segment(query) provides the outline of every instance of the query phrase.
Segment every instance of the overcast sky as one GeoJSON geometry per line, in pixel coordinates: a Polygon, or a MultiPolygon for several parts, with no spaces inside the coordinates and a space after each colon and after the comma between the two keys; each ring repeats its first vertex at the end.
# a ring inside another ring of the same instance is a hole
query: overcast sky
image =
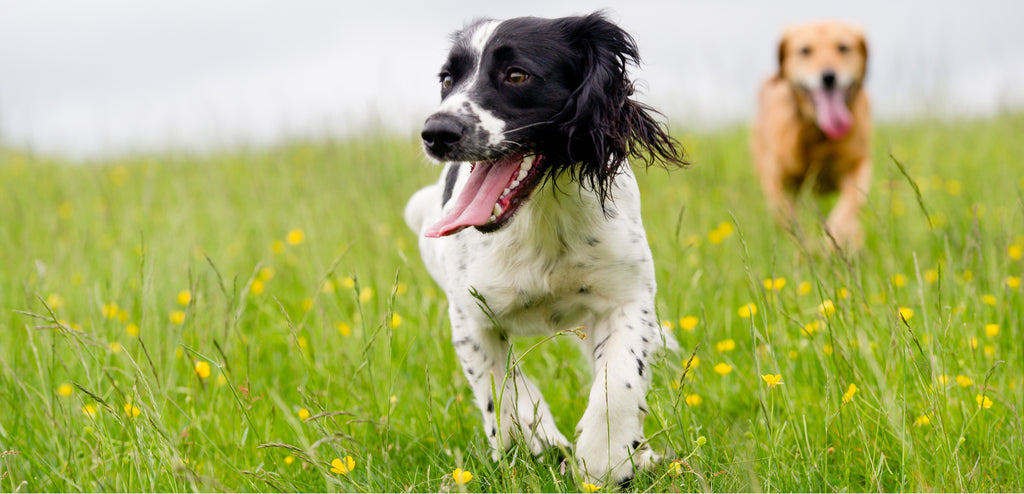
{"type": "Polygon", "coordinates": [[[0,1],[0,142],[79,156],[174,146],[194,148],[245,142],[260,145],[296,135],[346,135],[376,123],[401,132],[414,132],[439,98],[436,74],[446,53],[449,34],[473,18],[530,15],[553,17],[604,9],[637,39],[645,64],[633,77],[642,81],[640,98],[663,110],[676,128],[701,129],[750,119],[759,82],[774,70],[776,40],[785,24],[821,18],[843,18],[862,25],[868,33],[871,55],[868,84],[878,119],[904,118],[927,113],[946,115],[989,114],[1005,107],[1024,109],[1024,3],[1018,0],[802,2],[797,1],[531,0],[504,2],[454,0],[238,1],[0,1]]]}

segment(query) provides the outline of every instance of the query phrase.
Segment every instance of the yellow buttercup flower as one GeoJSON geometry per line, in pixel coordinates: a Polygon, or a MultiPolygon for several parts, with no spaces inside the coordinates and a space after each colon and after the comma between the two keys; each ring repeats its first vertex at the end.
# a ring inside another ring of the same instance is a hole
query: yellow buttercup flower
{"type": "Polygon", "coordinates": [[[998,302],[996,297],[990,294],[986,294],[981,297],[981,300],[983,304],[991,306],[996,306],[998,302]]]}
{"type": "Polygon", "coordinates": [[[786,283],[786,278],[782,277],[777,278],[767,278],[762,282],[766,290],[776,291],[780,291],[785,287],[786,283]]]}
{"type": "Polygon", "coordinates": [[[130,323],[126,326],[125,330],[127,334],[133,337],[138,337],[141,331],[140,327],[134,323],[130,323]]]}
{"type": "Polygon", "coordinates": [[[750,318],[755,315],[756,315],[758,310],[756,305],[753,303],[749,303],[742,306],[738,309],[738,315],[742,318],[750,318]]]}
{"type": "Polygon", "coordinates": [[[851,383],[848,388],[846,392],[842,395],[842,403],[846,403],[850,402],[853,398],[857,391],[857,386],[853,383],[851,383]]]}
{"type": "Polygon", "coordinates": [[[1000,329],[998,324],[994,324],[990,323],[991,324],[986,324],[985,329],[985,335],[991,338],[998,335],[1000,329]]]}
{"type": "Polygon", "coordinates": [[[398,314],[397,313],[393,313],[391,319],[390,324],[392,328],[397,328],[403,322],[403,318],[398,314]]]}
{"type": "Polygon", "coordinates": [[[176,298],[176,300],[179,305],[186,306],[189,304],[192,299],[192,295],[190,291],[186,289],[179,292],[176,298]]]}
{"type": "Polygon", "coordinates": [[[936,269],[929,269],[925,271],[924,276],[925,281],[930,284],[937,282],[939,277],[939,271],[936,269]]]}
{"type": "Polygon", "coordinates": [[[901,317],[905,320],[910,320],[914,316],[915,312],[912,308],[904,307],[899,307],[898,311],[901,317]]]}
{"type": "Polygon", "coordinates": [[[61,295],[54,293],[50,293],[46,299],[46,304],[52,309],[56,311],[63,307],[65,302],[63,297],[61,295]]]}
{"type": "Polygon", "coordinates": [[[290,245],[297,245],[301,244],[304,240],[305,236],[304,231],[300,228],[296,228],[289,231],[286,236],[285,241],[290,245]]]}
{"type": "Polygon", "coordinates": [[[914,419],[913,426],[918,427],[923,427],[927,426],[931,424],[930,418],[926,415],[922,415],[914,419]]]}
{"type": "Polygon", "coordinates": [[[208,378],[211,374],[211,367],[209,363],[205,361],[201,360],[196,360],[194,367],[195,373],[202,379],[208,378]]]}
{"type": "Polygon", "coordinates": [[[805,295],[811,292],[812,288],[812,284],[807,281],[802,281],[798,286],[797,291],[799,295],[805,295]]]}
{"type": "Polygon", "coordinates": [[[597,492],[601,489],[601,487],[597,485],[584,482],[581,486],[582,487],[584,492],[588,493],[592,493],[597,492]]]}
{"type": "Polygon", "coordinates": [[[1009,245],[1007,252],[1009,257],[1014,260],[1020,260],[1024,255],[1024,246],[1019,245],[1015,244],[1010,246],[1009,245]]]}
{"type": "Polygon", "coordinates": [[[373,299],[374,291],[371,287],[363,287],[360,291],[358,298],[360,303],[366,303],[373,299]]]}
{"type": "Polygon", "coordinates": [[[130,403],[125,403],[124,408],[125,414],[130,418],[134,418],[139,416],[141,414],[141,410],[136,406],[130,403]]]}
{"type": "Polygon", "coordinates": [[[280,254],[284,252],[285,246],[284,241],[276,240],[271,243],[270,250],[275,254],[280,254]]]}
{"type": "Polygon", "coordinates": [[[1014,276],[1010,276],[1005,279],[1006,286],[1012,289],[1018,289],[1021,284],[1021,278],[1014,276]]]}
{"type": "Polygon", "coordinates": [[[806,324],[801,330],[802,333],[807,336],[812,336],[821,329],[822,325],[822,321],[816,320],[806,324]]]}
{"type": "Polygon", "coordinates": [[[338,322],[336,327],[339,332],[342,336],[346,337],[350,336],[352,331],[350,325],[345,322],[338,322]]]}
{"type": "Polygon", "coordinates": [[[961,374],[956,376],[955,380],[958,385],[962,387],[968,387],[973,385],[973,380],[970,378],[961,374]]]}
{"type": "Polygon", "coordinates": [[[720,352],[726,352],[731,351],[735,349],[736,345],[735,341],[733,339],[729,338],[716,343],[716,350],[720,352]]]}
{"type": "Polygon", "coordinates": [[[721,375],[726,375],[732,372],[733,368],[732,366],[726,363],[718,363],[712,368],[715,372],[721,375]]]}
{"type": "Polygon", "coordinates": [[[457,485],[464,485],[471,481],[474,475],[470,472],[459,468],[455,468],[452,473],[452,477],[457,485]]]}
{"type": "Polygon", "coordinates": [[[262,294],[265,290],[265,283],[262,279],[258,279],[258,278],[253,280],[250,286],[250,293],[253,295],[258,295],[262,294]]]}
{"type": "Polygon", "coordinates": [[[290,455],[289,455],[284,458],[284,463],[287,465],[291,465],[294,461],[294,457],[290,455]]]}
{"type": "Polygon", "coordinates": [[[96,406],[92,404],[85,404],[81,409],[82,413],[90,417],[95,417],[97,410],[96,406]]]}
{"type": "Polygon", "coordinates": [[[171,323],[177,325],[183,324],[186,316],[185,312],[180,310],[174,310],[169,314],[169,318],[171,323]]]}
{"type": "Polygon", "coordinates": [[[699,395],[695,394],[687,394],[685,397],[685,401],[687,405],[692,407],[697,406],[701,404],[703,400],[699,395]]]}
{"type": "Polygon", "coordinates": [[[827,318],[832,316],[836,311],[835,303],[831,300],[825,300],[819,305],[818,309],[818,313],[827,318]]]}
{"type": "Polygon", "coordinates": [[[679,321],[679,327],[683,330],[689,332],[693,330],[699,323],[699,319],[694,316],[684,316],[679,321]]]}
{"type": "Polygon", "coordinates": [[[988,396],[984,396],[980,394],[976,396],[976,400],[979,406],[985,409],[989,409],[993,406],[993,402],[988,396]]]}
{"type": "Polygon", "coordinates": [[[783,383],[781,374],[766,374],[761,376],[770,389],[771,388],[784,384],[783,383]]]}
{"type": "Polygon", "coordinates": [[[898,288],[906,285],[907,281],[907,277],[902,274],[898,273],[891,276],[891,281],[894,286],[898,288]]]}
{"type": "Polygon", "coordinates": [[[688,369],[694,369],[700,364],[700,360],[699,356],[694,355],[689,359],[685,361],[684,365],[686,365],[688,369]]]}
{"type": "Polygon", "coordinates": [[[61,396],[66,397],[70,396],[73,392],[73,386],[68,383],[61,383],[57,388],[57,393],[61,396]]]}
{"type": "Polygon", "coordinates": [[[344,460],[337,458],[334,459],[331,464],[331,472],[347,476],[355,467],[355,460],[350,456],[346,456],[344,460]]]}
{"type": "Polygon", "coordinates": [[[258,277],[260,280],[267,281],[271,280],[276,274],[276,270],[272,267],[266,266],[260,269],[258,273],[258,277]]]}
{"type": "Polygon", "coordinates": [[[298,416],[301,420],[305,421],[307,419],[311,416],[310,412],[305,408],[301,408],[298,412],[298,416]]]}

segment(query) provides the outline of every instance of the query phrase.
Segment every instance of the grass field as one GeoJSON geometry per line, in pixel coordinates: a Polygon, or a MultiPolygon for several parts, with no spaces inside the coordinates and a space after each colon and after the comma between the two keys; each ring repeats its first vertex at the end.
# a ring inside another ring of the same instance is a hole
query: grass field
{"type": "MultiPolygon", "coordinates": [[[[86,163],[64,162],[4,148],[0,157],[0,491],[575,491],[584,489],[554,454],[539,458],[515,450],[497,463],[490,461],[477,412],[449,341],[445,301],[419,261],[415,238],[400,219],[406,198],[436,177],[414,138],[367,134],[365,138],[203,154],[169,153],[86,163]]],[[[670,461],[636,479],[631,489],[660,491],[1019,491],[1024,487],[1024,294],[1020,285],[1024,267],[1024,114],[975,121],[886,124],[876,130],[875,179],[864,219],[868,245],[858,257],[824,256],[816,219],[831,203],[806,201],[801,236],[792,236],[771,222],[751,170],[745,129],[681,135],[695,165],[686,171],[640,173],[648,235],[657,268],[659,317],[676,333],[683,350],[658,362],[649,401],[648,434],[670,461]],[[764,375],[780,376],[782,383],[771,387],[764,375]]],[[[571,432],[585,405],[588,368],[570,334],[546,340],[521,363],[543,388],[562,432],[571,432]]],[[[522,340],[520,351],[540,340],[522,340]]]]}

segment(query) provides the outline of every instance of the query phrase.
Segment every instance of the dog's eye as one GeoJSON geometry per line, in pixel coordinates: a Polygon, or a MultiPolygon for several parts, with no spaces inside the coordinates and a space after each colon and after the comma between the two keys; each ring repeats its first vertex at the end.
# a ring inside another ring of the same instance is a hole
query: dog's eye
{"type": "Polygon", "coordinates": [[[850,51],[850,46],[844,43],[840,43],[837,47],[839,53],[844,54],[850,51]]]}
{"type": "Polygon", "coordinates": [[[799,51],[800,55],[806,57],[811,55],[812,51],[811,47],[809,46],[804,46],[799,51]]]}
{"type": "Polygon", "coordinates": [[[528,74],[522,71],[518,70],[513,70],[508,72],[506,76],[506,81],[512,84],[520,84],[526,82],[530,76],[528,74]]]}
{"type": "Polygon", "coordinates": [[[442,88],[447,89],[452,87],[453,83],[453,77],[449,74],[445,73],[441,75],[441,81],[442,88]]]}

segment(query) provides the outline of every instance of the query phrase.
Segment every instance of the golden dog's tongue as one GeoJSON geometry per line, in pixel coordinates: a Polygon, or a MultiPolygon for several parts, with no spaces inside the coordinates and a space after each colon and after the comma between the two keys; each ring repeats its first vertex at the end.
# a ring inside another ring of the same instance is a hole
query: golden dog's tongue
{"type": "Polygon", "coordinates": [[[830,139],[837,139],[842,137],[852,128],[853,117],[846,105],[843,91],[818,89],[811,93],[817,116],[817,123],[819,127],[830,139]]]}
{"type": "Polygon", "coordinates": [[[523,156],[514,156],[494,162],[481,162],[475,164],[464,187],[450,211],[444,217],[424,231],[424,236],[436,238],[456,233],[466,227],[483,225],[487,223],[494,212],[494,207],[506,187],[518,171],[523,156]]]}

